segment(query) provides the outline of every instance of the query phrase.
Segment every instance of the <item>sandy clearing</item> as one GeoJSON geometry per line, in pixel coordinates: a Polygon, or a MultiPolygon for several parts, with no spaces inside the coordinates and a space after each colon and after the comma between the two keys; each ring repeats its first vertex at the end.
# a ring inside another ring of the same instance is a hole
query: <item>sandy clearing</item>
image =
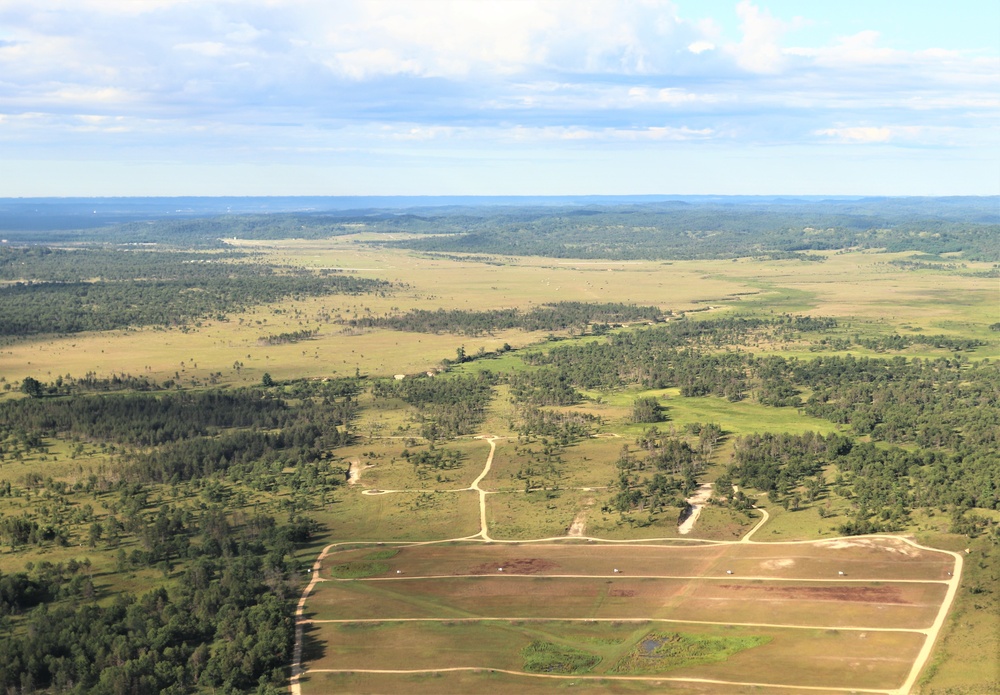
{"type": "Polygon", "coordinates": [[[692,507],[692,510],[682,523],[678,527],[678,532],[683,535],[689,534],[693,529],[697,520],[700,515],[701,508],[706,504],[711,497],[712,493],[712,483],[705,483],[700,486],[691,497],[685,501],[692,507]]]}

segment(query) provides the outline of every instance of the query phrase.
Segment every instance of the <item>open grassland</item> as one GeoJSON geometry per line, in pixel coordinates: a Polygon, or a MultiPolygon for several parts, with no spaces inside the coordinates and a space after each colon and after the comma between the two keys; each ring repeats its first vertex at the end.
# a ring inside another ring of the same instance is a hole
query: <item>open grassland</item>
{"type": "Polygon", "coordinates": [[[600,513],[597,501],[602,492],[587,490],[536,490],[528,493],[514,491],[492,494],[487,497],[487,519],[492,537],[501,540],[525,540],[568,535],[575,520],[579,520],[584,525],[581,530],[585,531],[588,518],[600,513]]]}
{"type": "Polygon", "coordinates": [[[562,488],[605,488],[615,476],[614,462],[618,459],[624,440],[616,437],[600,438],[596,437],[581,440],[561,449],[556,455],[550,458],[543,453],[547,443],[540,439],[519,444],[516,440],[498,442],[490,473],[482,483],[484,489],[504,491],[516,490],[523,491],[528,482],[543,479],[551,479],[562,488]]]}
{"type": "Polygon", "coordinates": [[[510,674],[493,670],[465,670],[453,672],[439,672],[408,674],[349,673],[312,673],[303,678],[303,690],[308,693],[347,692],[361,694],[404,692],[416,695],[464,695],[483,692],[499,693],[516,692],[525,695],[546,695],[550,693],[589,693],[603,695],[628,695],[632,693],[648,693],[653,688],[656,692],[671,695],[714,695],[723,691],[728,695],[785,695],[803,693],[814,695],[833,695],[842,691],[817,689],[805,690],[751,686],[722,686],[716,683],[703,683],[670,681],[654,678],[648,681],[611,680],[599,677],[587,678],[568,676],[559,679],[543,678],[510,674]]]}
{"type": "Polygon", "coordinates": [[[805,503],[798,509],[785,509],[779,505],[767,505],[767,496],[761,496],[759,506],[765,507],[770,515],[768,523],[754,539],[762,542],[796,540],[812,538],[834,537],[839,535],[837,528],[849,517],[851,512],[850,503],[841,497],[823,496],[812,503],[805,503]]]}
{"type": "Polygon", "coordinates": [[[950,550],[965,555],[962,584],[949,615],[934,657],[924,672],[918,684],[921,695],[950,695],[954,693],[984,695],[1000,692],[1000,661],[996,644],[1000,641],[1000,593],[995,588],[1000,580],[997,545],[982,537],[972,539],[935,531],[917,535],[921,543],[950,550]]]}
{"type": "MultiPolygon", "coordinates": [[[[481,336],[410,334],[385,330],[356,330],[336,322],[419,309],[458,309],[527,308],[554,301],[621,302],[654,305],[677,312],[714,307],[761,313],[789,311],[839,317],[847,334],[881,331],[913,335],[921,332],[978,338],[991,343],[974,351],[975,357],[1000,357],[1000,340],[987,327],[996,320],[997,280],[955,272],[906,270],[886,262],[907,254],[830,254],[825,262],[771,261],[583,262],[533,258],[503,259],[502,266],[419,256],[400,250],[369,248],[348,237],[322,241],[253,242],[269,261],[315,268],[343,268],[358,275],[397,283],[385,296],[371,295],[290,299],[228,316],[226,321],[208,319],[182,329],[150,328],[15,340],[0,348],[8,381],[30,376],[47,381],[59,375],[128,373],[157,379],[208,382],[214,374],[220,383],[255,383],[266,372],[279,379],[334,375],[420,373],[453,356],[460,345],[471,355],[481,348],[489,352],[507,343],[514,347],[535,343],[545,335],[514,330],[481,336]],[[288,345],[260,345],[265,336],[306,329],[318,329],[317,337],[288,345]]],[[[914,355],[933,356],[948,352],[917,347],[909,349],[914,355]]],[[[988,265],[972,263],[968,270],[986,270],[988,265]]]]}
{"type": "MultiPolygon", "coordinates": [[[[693,544],[685,546],[636,543],[598,545],[580,540],[553,543],[469,544],[440,544],[405,547],[390,560],[382,576],[395,578],[397,569],[407,577],[443,577],[492,575],[502,566],[506,575],[557,576],[603,576],[614,578],[616,574],[632,577],[805,580],[886,581],[898,580],[947,581],[955,560],[947,553],[919,549],[901,540],[887,537],[844,539],[799,543],[693,544]]],[[[345,550],[330,555],[323,566],[343,563],[370,550],[345,550]]]]}
{"type": "Polygon", "coordinates": [[[427,582],[404,578],[373,582],[323,582],[310,599],[310,618],[317,620],[364,620],[376,615],[387,620],[408,619],[470,619],[487,618],[699,621],[715,623],[747,623],[798,626],[893,628],[927,628],[932,624],[944,597],[946,586],[936,583],[850,582],[814,582],[743,580],[707,581],[681,579],[625,578],[554,578],[498,572],[478,577],[438,578],[427,582]]]}
{"type": "Polygon", "coordinates": [[[357,484],[368,490],[401,490],[418,491],[457,490],[468,488],[481,471],[487,448],[482,442],[469,439],[448,441],[437,445],[435,451],[443,452],[448,457],[443,467],[436,468],[432,465],[418,463],[417,455],[430,449],[430,444],[416,436],[411,442],[404,439],[368,439],[347,447],[340,448],[337,453],[358,470],[357,484]],[[404,451],[410,454],[408,458],[403,456],[404,451]]]}
{"type": "Polygon", "coordinates": [[[479,531],[478,498],[474,492],[465,491],[437,494],[429,492],[406,492],[378,495],[365,495],[359,490],[347,490],[339,495],[336,502],[312,513],[312,517],[329,529],[330,537],[363,541],[375,541],[389,538],[402,541],[411,540],[417,541],[473,535],[479,531]]]}
{"type": "Polygon", "coordinates": [[[529,645],[540,643],[553,645],[551,651],[561,655],[542,673],[574,675],[630,675],[631,670],[663,677],[700,678],[735,682],[856,688],[893,688],[903,681],[923,639],[921,635],[903,632],[869,632],[685,625],[681,628],[663,628],[645,621],[608,623],[491,621],[473,622],[405,623],[387,621],[378,623],[316,624],[315,636],[327,644],[324,655],[311,664],[314,674],[326,669],[348,670],[385,668],[384,654],[391,652],[394,669],[498,668],[524,672],[533,666],[524,657],[529,645]],[[719,660],[693,649],[672,658],[638,657],[647,659],[637,668],[633,654],[665,631],[716,647],[726,644],[758,645],[735,649],[719,660]],[[583,656],[567,663],[568,653],[583,656]]]}
{"type": "Polygon", "coordinates": [[[774,408],[747,401],[733,403],[714,396],[691,398],[680,398],[678,389],[667,389],[664,394],[669,422],[679,429],[693,423],[718,423],[726,434],[747,434],[753,432],[787,432],[796,434],[810,431],[826,434],[839,430],[838,426],[828,421],[803,415],[791,408],[774,408]]]}

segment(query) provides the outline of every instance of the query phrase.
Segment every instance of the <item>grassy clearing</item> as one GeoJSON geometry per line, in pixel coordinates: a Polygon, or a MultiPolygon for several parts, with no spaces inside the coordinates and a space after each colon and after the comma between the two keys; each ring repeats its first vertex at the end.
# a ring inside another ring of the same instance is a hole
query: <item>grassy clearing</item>
{"type": "Polygon", "coordinates": [[[591,693],[601,695],[629,695],[635,693],[654,693],[675,695],[788,695],[788,689],[732,686],[665,681],[661,679],[651,682],[615,680],[601,677],[569,677],[565,679],[555,679],[536,676],[519,676],[493,671],[436,672],[424,674],[396,675],[365,673],[310,673],[303,679],[303,691],[308,695],[333,692],[370,693],[405,692],[414,695],[466,695],[470,693],[517,693],[525,695],[548,695],[552,693],[591,693]]]}
{"type": "MultiPolygon", "coordinates": [[[[590,664],[594,675],[610,675],[610,671],[650,633],[649,623],[509,622],[500,621],[452,622],[440,623],[380,623],[376,629],[355,630],[341,625],[317,624],[317,635],[330,645],[325,654],[310,665],[316,669],[382,669],[382,653],[391,652],[395,669],[426,669],[456,667],[523,669],[525,650],[537,642],[559,645],[549,663],[554,668],[590,664]],[[572,658],[567,658],[566,649],[573,649],[572,658]]],[[[711,678],[721,680],[851,688],[893,688],[901,682],[921,645],[922,636],[910,633],[869,633],[699,626],[685,626],[683,632],[693,640],[730,648],[758,639],[756,648],[730,651],[720,660],[708,663],[681,663],[671,670],[670,676],[711,678]],[[893,654],[889,658],[873,654],[893,654]]]]}
{"type": "Polygon", "coordinates": [[[498,539],[525,540],[566,535],[575,517],[582,509],[593,507],[595,493],[572,490],[536,490],[531,492],[511,492],[491,494],[487,498],[487,520],[491,536],[498,539]]]}
{"type": "Polygon", "coordinates": [[[340,579],[355,579],[372,577],[384,574],[388,569],[388,565],[384,563],[370,561],[368,562],[361,562],[345,563],[331,567],[329,571],[330,576],[340,579]]]}
{"type": "Polygon", "coordinates": [[[470,491],[436,494],[432,493],[406,492],[364,496],[359,489],[354,488],[341,492],[335,502],[310,514],[326,528],[321,542],[329,543],[337,541],[386,541],[435,540],[445,538],[473,535],[479,531],[478,495],[470,491]]]}
{"type": "Polygon", "coordinates": [[[527,488],[536,488],[542,485],[557,485],[561,488],[603,488],[613,480],[615,473],[614,464],[620,453],[623,440],[616,438],[595,438],[583,440],[562,449],[550,460],[542,454],[545,444],[540,438],[529,442],[506,441],[498,442],[490,473],[482,483],[483,489],[509,491],[523,491],[527,488]]]}
{"type": "MultiPolygon", "coordinates": [[[[620,569],[620,577],[708,577],[730,581],[752,578],[837,580],[840,570],[851,580],[878,581],[907,580],[945,581],[954,564],[953,556],[942,552],[919,550],[898,539],[853,538],[789,544],[741,544],[668,546],[652,544],[607,544],[579,541],[489,544],[470,542],[403,547],[389,562],[390,571],[401,570],[408,577],[440,577],[493,575],[498,567],[505,567],[505,576],[528,575],[535,577],[558,575],[616,578],[613,569],[620,569]]],[[[370,550],[344,550],[326,559],[325,566],[364,559],[370,550]]]]}
{"type": "Polygon", "coordinates": [[[430,444],[420,437],[398,437],[364,439],[353,445],[338,449],[337,454],[358,467],[360,477],[352,489],[425,491],[430,492],[437,490],[459,490],[467,488],[482,470],[489,452],[489,445],[480,440],[464,439],[441,442],[435,445],[436,450],[447,452],[455,451],[460,455],[456,466],[449,463],[447,468],[435,468],[430,465],[416,465],[416,457],[404,458],[404,451],[414,454],[429,450],[430,444]]]}
{"type": "Polygon", "coordinates": [[[828,421],[803,415],[793,408],[778,408],[745,401],[734,403],[712,396],[689,398],[679,397],[679,390],[669,388],[664,394],[671,423],[680,429],[692,423],[719,423],[726,434],[740,435],[755,432],[786,432],[798,434],[809,431],[826,434],[839,430],[838,426],[828,421]]]}
{"type": "Polygon", "coordinates": [[[803,503],[798,510],[787,510],[779,505],[768,504],[766,496],[759,498],[761,506],[766,508],[770,516],[768,522],[753,539],[761,542],[838,537],[837,527],[849,519],[853,511],[848,501],[838,497],[821,497],[811,504],[803,503]]]}
{"type": "Polygon", "coordinates": [[[985,538],[971,539],[950,534],[933,532],[918,535],[921,542],[961,552],[968,548],[960,589],[933,659],[925,670],[918,684],[918,692],[922,695],[948,695],[955,693],[974,695],[986,695],[1000,691],[1000,665],[996,656],[1000,653],[1000,619],[1000,592],[996,591],[1000,577],[997,568],[998,549],[985,538]]]}
{"type": "Polygon", "coordinates": [[[384,561],[394,558],[398,553],[398,549],[391,548],[372,552],[365,555],[361,560],[334,565],[329,570],[330,576],[340,579],[361,579],[385,574],[390,566],[384,561]]]}
{"type": "MultiPolygon", "coordinates": [[[[846,585],[834,581],[765,583],[755,579],[727,579],[719,581],[633,577],[618,575],[584,578],[512,576],[494,571],[477,577],[444,577],[418,582],[406,577],[396,580],[394,572],[378,582],[322,583],[309,599],[312,619],[360,620],[374,616],[386,620],[411,619],[513,619],[664,620],[795,625],[820,625],[832,628],[860,627],[925,628],[931,625],[946,591],[944,585],[933,583],[896,583],[879,581],[846,585]]],[[[511,558],[501,558],[496,564],[501,565],[511,558]]],[[[591,550],[599,557],[601,548],[591,550]]]]}

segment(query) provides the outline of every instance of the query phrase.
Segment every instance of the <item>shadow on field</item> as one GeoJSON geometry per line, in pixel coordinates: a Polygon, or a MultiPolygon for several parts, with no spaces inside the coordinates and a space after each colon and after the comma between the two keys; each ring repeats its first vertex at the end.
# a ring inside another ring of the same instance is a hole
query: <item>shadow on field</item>
{"type": "Polygon", "coordinates": [[[324,658],[326,651],[326,643],[318,639],[318,628],[312,624],[308,624],[304,626],[303,639],[303,647],[302,662],[305,664],[324,658]]]}

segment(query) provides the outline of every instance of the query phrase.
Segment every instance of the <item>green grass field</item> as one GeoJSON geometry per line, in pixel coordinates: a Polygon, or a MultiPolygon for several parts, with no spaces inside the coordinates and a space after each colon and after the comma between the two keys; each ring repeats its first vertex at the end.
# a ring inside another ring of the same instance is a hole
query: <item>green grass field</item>
{"type": "MultiPolygon", "coordinates": [[[[629,669],[629,655],[643,642],[663,629],[646,622],[592,623],[495,621],[423,623],[382,623],[315,624],[315,638],[329,645],[322,656],[310,664],[315,675],[328,669],[349,671],[385,668],[384,653],[392,653],[394,669],[494,668],[525,672],[533,665],[524,656],[525,648],[543,641],[564,652],[586,655],[574,664],[577,675],[616,676],[654,673],[664,678],[701,678],[742,683],[764,683],[845,688],[894,688],[902,682],[923,638],[904,632],[863,633],[833,630],[821,631],[684,625],[682,634],[727,654],[722,659],[701,661],[688,657],[629,669]]],[[[552,665],[550,674],[565,673],[563,667],[552,665]]],[[[315,692],[306,684],[306,693],[315,692]]]]}

